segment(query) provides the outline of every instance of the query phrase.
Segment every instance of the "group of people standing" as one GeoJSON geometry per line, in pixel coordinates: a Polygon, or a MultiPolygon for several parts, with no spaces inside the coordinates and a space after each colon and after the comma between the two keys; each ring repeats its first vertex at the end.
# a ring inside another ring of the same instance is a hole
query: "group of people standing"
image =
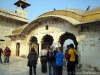
{"type": "Polygon", "coordinates": [[[56,48],[56,50],[53,50],[53,46],[50,46],[50,48],[46,47],[44,48],[46,49],[41,50],[39,57],[40,57],[41,65],[41,69],[42,73],[46,73],[47,71],[47,64],[48,62],[48,67],[49,75],[62,75],[62,70],[63,62],[64,54],[62,52],[61,48],[59,47],[56,48]]]}
{"type": "MultiPolygon", "coordinates": [[[[49,75],[62,75],[63,65],[64,54],[63,53],[61,47],[57,47],[54,51],[53,48],[53,46],[49,46],[51,47],[46,47],[40,51],[39,55],[41,64],[41,72],[43,73],[47,73],[47,62],[48,64],[48,69],[49,75]]],[[[65,52],[65,56],[67,63],[67,71],[68,75],[75,75],[75,65],[76,67],[75,60],[75,54],[78,54],[77,50],[75,49],[73,44],[71,44],[67,46],[67,50],[65,52]],[[67,58],[66,56],[67,54],[67,58]]],[[[29,66],[29,75],[32,75],[32,68],[33,66],[34,75],[36,75],[36,67],[37,63],[38,55],[33,47],[32,49],[31,47],[31,50],[28,56],[28,65],[26,66],[29,66]]]]}
{"type": "Polygon", "coordinates": [[[0,49],[0,63],[5,64],[7,64],[5,63],[9,64],[9,58],[11,54],[11,51],[9,47],[7,46],[4,50],[4,52],[1,47],[0,49]],[[1,57],[3,53],[4,57],[4,62],[2,62],[2,57],[1,57]]]}
{"type": "MultiPolygon", "coordinates": [[[[43,48],[39,54],[41,65],[41,71],[42,73],[46,73],[47,71],[47,62],[48,64],[49,75],[62,75],[62,69],[63,63],[64,53],[63,55],[62,51],[60,47],[56,48],[56,50],[53,50],[53,48],[51,45],[49,49],[49,47],[45,47],[44,50],[43,48]]],[[[31,50],[29,54],[28,55],[28,65],[26,66],[29,66],[29,75],[32,75],[32,67],[33,69],[34,75],[36,75],[36,67],[37,63],[38,55],[33,47],[32,49],[31,47],[31,50]]]]}

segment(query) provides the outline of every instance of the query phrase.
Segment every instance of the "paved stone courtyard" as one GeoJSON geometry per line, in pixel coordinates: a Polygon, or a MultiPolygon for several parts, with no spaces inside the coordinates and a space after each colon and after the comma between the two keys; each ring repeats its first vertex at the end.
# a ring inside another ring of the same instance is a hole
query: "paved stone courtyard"
{"type": "MultiPolygon", "coordinates": [[[[4,65],[0,64],[0,75],[29,75],[29,68],[27,66],[27,59],[26,59],[19,57],[10,57],[10,64],[8,64],[4,65]]],[[[47,71],[47,73],[41,73],[41,68],[40,64],[41,66],[40,62],[38,62],[37,67],[37,75],[49,75],[47,71]]],[[[87,72],[87,74],[84,73],[82,74],[82,72],[77,72],[77,75],[95,75],[100,75],[100,74],[96,73],[93,74],[91,71],[91,74],[87,72]]],[[[65,66],[63,69],[63,75],[67,75],[66,68],[65,66]]]]}

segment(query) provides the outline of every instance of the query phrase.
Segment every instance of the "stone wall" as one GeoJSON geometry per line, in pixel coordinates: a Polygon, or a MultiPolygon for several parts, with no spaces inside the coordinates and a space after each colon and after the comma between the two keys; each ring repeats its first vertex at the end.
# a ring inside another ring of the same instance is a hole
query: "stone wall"
{"type": "MultiPolygon", "coordinates": [[[[14,30],[14,29],[23,25],[23,23],[12,19],[7,18],[0,16],[0,39],[6,40],[4,41],[0,41],[1,43],[5,43],[10,42],[11,39],[8,37],[4,37],[10,35],[12,34],[12,30],[14,30]]],[[[6,47],[4,46],[8,46],[4,44],[0,44],[0,47],[4,49],[6,47]]]]}
{"type": "Polygon", "coordinates": [[[58,42],[59,39],[61,35],[67,32],[72,33],[76,36],[77,34],[78,36],[77,29],[78,28],[76,28],[71,24],[63,20],[59,20],[56,22],[51,19],[52,20],[48,19],[50,20],[45,20],[45,22],[41,22],[41,25],[34,28],[32,32],[31,30],[31,33],[28,35],[33,36],[35,36],[39,39],[37,40],[42,40],[43,36],[47,34],[52,36],[54,40],[54,42],[58,42]],[[48,25],[48,30],[46,30],[46,25],[48,25]]]}
{"type": "Polygon", "coordinates": [[[100,59],[99,60],[100,52],[100,32],[99,25],[89,25],[87,30],[87,28],[85,28],[80,34],[80,39],[81,39],[79,43],[79,49],[81,60],[80,58],[81,62],[80,61],[81,64],[81,68],[87,70],[96,71],[100,71],[100,65],[99,67],[100,59]]]}
{"type": "Polygon", "coordinates": [[[14,12],[4,9],[0,8],[0,15],[11,18],[16,19],[21,21],[28,22],[27,16],[27,12],[23,10],[19,9],[18,9],[14,12]]]}

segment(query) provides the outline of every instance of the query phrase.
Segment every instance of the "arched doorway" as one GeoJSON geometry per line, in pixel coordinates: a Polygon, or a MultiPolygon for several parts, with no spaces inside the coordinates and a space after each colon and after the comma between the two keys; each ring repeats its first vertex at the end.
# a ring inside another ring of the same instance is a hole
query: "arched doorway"
{"type": "Polygon", "coordinates": [[[75,34],[74,36],[72,33],[65,32],[67,33],[62,34],[59,39],[59,41],[61,45],[62,51],[63,49],[64,42],[68,39],[71,39],[72,40],[74,44],[76,49],[77,49],[78,42],[76,40],[75,34]]]}
{"type": "Polygon", "coordinates": [[[34,48],[38,54],[39,52],[39,46],[37,42],[37,38],[34,36],[32,37],[31,37],[29,45],[29,50],[30,52],[31,48],[34,48]]]}
{"type": "Polygon", "coordinates": [[[16,46],[16,56],[19,56],[20,52],[19,54],[20,50],[20,43],[17,43],[16,46]]]}
{"type": "Polygon", "coordinates": [[[45,35],[42,39],[42,49],[46,46],[48,46],[48,48],[51,44],[52,46],[53,41],[53,37],[52,36],[47,34],[48,35],[45,35]]]}
{"type": "Polygon", "coordinates": [[[65,40],[65,41],[63,45],[63,51],[64,53],[67,48],[67,45],[70,45],[72,43],[74,46],[75,48],[75,45],[73,41],[74,40],[69,39],[65,40]]]}
{"type": "MultiPolygon", "coordinates": [[[[59,39],[59,43],[61,44],[61,48],[62,48],[64,54],[65,54],[64,51],[65,52],[63,48],[64,42],[69,39],[73,41],[74,44],[76,49],[77,49],[77,47],[78,43],[77,43],[75,35],[74,35],[71,33],[65,32],[67,33],[62,34],[59,39]]],[[[64,59],[64,63],[63,63],[65,67],[66,65],[66,59],[64,59]]]]}

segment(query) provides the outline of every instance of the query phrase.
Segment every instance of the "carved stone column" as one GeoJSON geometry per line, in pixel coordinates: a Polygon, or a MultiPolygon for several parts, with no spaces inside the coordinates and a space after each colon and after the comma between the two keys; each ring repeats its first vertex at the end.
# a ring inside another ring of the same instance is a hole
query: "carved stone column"
{"type": "Polygon", "coordinates": [[[39,47],[39,54],[41,50],[41,43],[42,45],[41,41],[38,41],[39,47]]]}
{"type": "Polygon", "coordinates": [[[39,54],[41,50],[41,43],[39,43],[39,54]]]}
{"type": "MultiPolygon", "coordinates": [[[[43,43],[39,42],[38,41],[39,47],[39,56],[40,54],[41,48],[41,44],[43,43]]],[[[40,58],[37,59],[40,61],[40,58]]]]}

